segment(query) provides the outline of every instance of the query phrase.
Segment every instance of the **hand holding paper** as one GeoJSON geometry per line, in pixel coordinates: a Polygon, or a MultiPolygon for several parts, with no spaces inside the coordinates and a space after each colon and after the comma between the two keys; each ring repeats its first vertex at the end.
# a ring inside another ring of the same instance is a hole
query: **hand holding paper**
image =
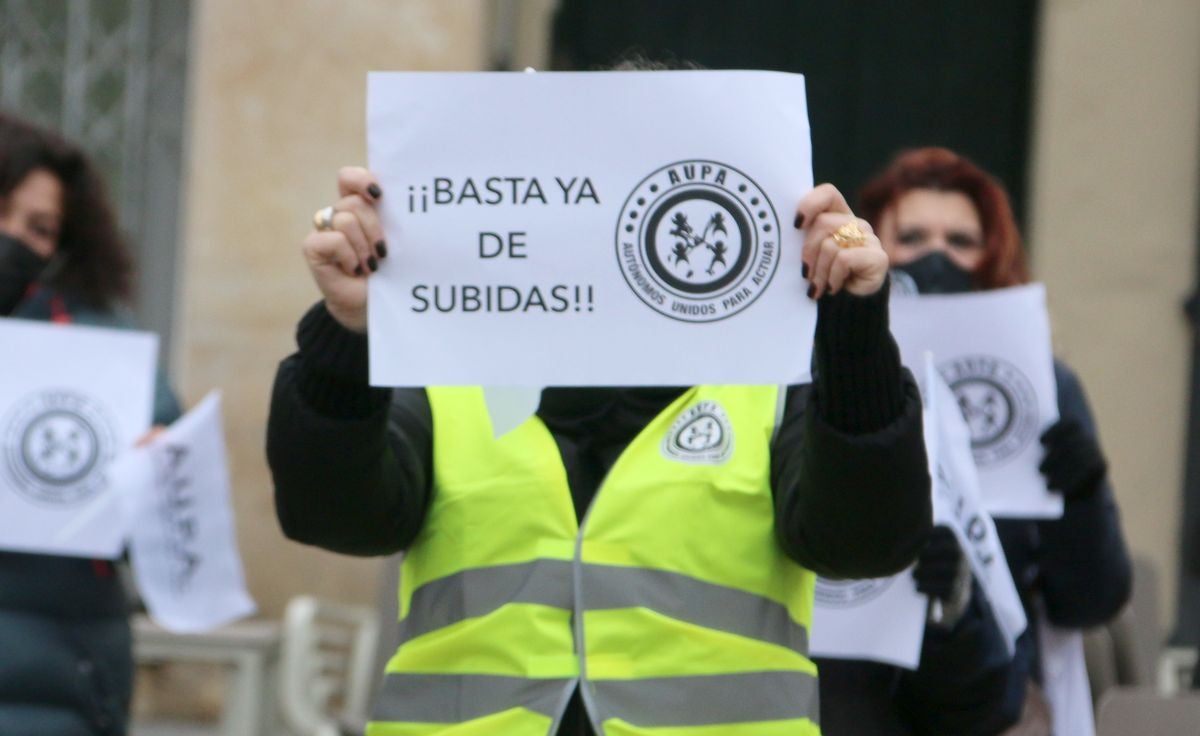
{"type": "Polygon", "coordinates": [[[303,252],[312,276],[323,296],[329,313],[348,329],[361,333],[366,332],[367,276],[378,269],[378,259],[385,257],[387,252],[376,204],[382,192],[371,173],[362,167],[343,167],[338,174],[339,199],[324,216],[319,212],[314,222],[315,229],[304,239],[303,252]]]}
{"type": "Polygon", "coordinates": [[[806,230],[803,257],[805,276],[810,279],[809,297],[815,299],[827,294],[836,294],[843,288],[854,295],[865,296],[878,292],[888,274],[888,258],[869,223],[855,216],[841,193],[832,184],[820,184],[802,198],[797,208],[796,225],[806,230]],[[860,244],[849,247],[835,235],[848,225],[852,227],[856,225],[861,236],[860,244]]]}

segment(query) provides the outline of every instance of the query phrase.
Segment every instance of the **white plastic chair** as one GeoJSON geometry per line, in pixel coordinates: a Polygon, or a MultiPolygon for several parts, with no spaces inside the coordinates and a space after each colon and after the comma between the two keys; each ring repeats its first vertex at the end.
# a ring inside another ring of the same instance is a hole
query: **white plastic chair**
{"type": "Polygon", "coordinates": [[[1161,652],[1158,665],[1157,680],[1158,694],[1165,696],[1174,696],[1185,692],[1190,689],[1194,671],[1200,664],[1200,653],[1196,648],[1180,647],[1167,647],[1161,652]]]}
{"type": "Polygon", "coordinates": [[[379,635],[378,615],[372,609],[320,600],[310,596],[299,596],[289,601],[285,616],[279,673],[281,714],[288,729],[298,736],[340,736],[344,733],[360,733],[367,720],[375,654],[379,635]]]}

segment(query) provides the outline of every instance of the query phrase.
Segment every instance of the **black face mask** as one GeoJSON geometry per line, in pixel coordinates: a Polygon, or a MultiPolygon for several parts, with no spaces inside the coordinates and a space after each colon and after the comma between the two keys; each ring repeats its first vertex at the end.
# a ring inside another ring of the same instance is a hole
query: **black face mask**
{"type": "Polygon", "coordinates": [[[48,262],[37,255],[21,241],[0,232],[0,316],[9,316],[25,296],[29,288],[45,270],[48,262]]]}
{"type": "Polygon", "coordinates": [[[893,268],[909,277],[920,294],[955,294],[969,292],[975,290],[972,274],[958,266],[944,253],[935,251],[916,260],[893,268]]]}

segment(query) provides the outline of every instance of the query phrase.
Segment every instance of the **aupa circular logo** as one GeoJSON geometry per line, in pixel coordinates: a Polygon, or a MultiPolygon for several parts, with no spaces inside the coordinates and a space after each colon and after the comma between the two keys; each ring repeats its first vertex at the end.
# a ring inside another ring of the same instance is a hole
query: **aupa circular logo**
{"type": "Polygon", "coordinates": [[[619,264],[629,286],[643,302],[665,316],[688,322],[710,322],[727,318],[749,307],[767,287],[778,268],[778,218],[768,198],[752,179],[732,166],[708,160],[689,160],[666,165],[643,179],[625,201],[617,224],[616,245],[619,264]]]}
{"type": "Polygon", "coordinates": [[[842,608],[850,608],[862,605],[882,595],[891,585],[894,578],[884,578],[849,580],[833,580],[818,578],[815,586],[814,599],[816,603],[827,607],[842,608]]]}
{"type": "Polygon", "coordinates": [[[1038,420],[1037,398],[1031,383],[1014,365],[991,356],[973,354],[940,365],[939,369],[955,395],[970,432],[972,449],[976,463],[981,467],[995,466],[1003,463],[1024,449],[1035,438],[1038,420]]]}
{"type": "Polygon", "coordinates": [[[64,390],[42,392],[20,401],[9,415],[4,434],[6,464],[16,490],[32,500],[53,505],[70,505],[87,501],[102,487],[104,480],[101,470],[112,455],[115,445],[112,424],[95,402],[80,394],[64,390]]]}
{"type": "Polygon", "coordinates": [[[664,456],[670,459],[693,464],[720,464],[729,459],[733,451],[733,435],[732,426],[724,409],[714,401],[702,401],[686,409],[673,423],[663,440],[662,449],[664,456]]]}

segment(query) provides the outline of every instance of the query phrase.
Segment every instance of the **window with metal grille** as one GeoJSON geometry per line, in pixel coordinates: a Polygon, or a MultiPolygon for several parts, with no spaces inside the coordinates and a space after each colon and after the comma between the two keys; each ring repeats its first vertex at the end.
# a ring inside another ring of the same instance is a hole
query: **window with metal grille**
{"type": "Polygon", "coordinates": [[[88,151],[104,174],[138,264],[138,287],[134,307],[141,326],[159,332],[167,345],[172,321],[181,184],[188,29],[191,3],[184,0],[0,0],[0,109],[58,130],[88,151]]]}

